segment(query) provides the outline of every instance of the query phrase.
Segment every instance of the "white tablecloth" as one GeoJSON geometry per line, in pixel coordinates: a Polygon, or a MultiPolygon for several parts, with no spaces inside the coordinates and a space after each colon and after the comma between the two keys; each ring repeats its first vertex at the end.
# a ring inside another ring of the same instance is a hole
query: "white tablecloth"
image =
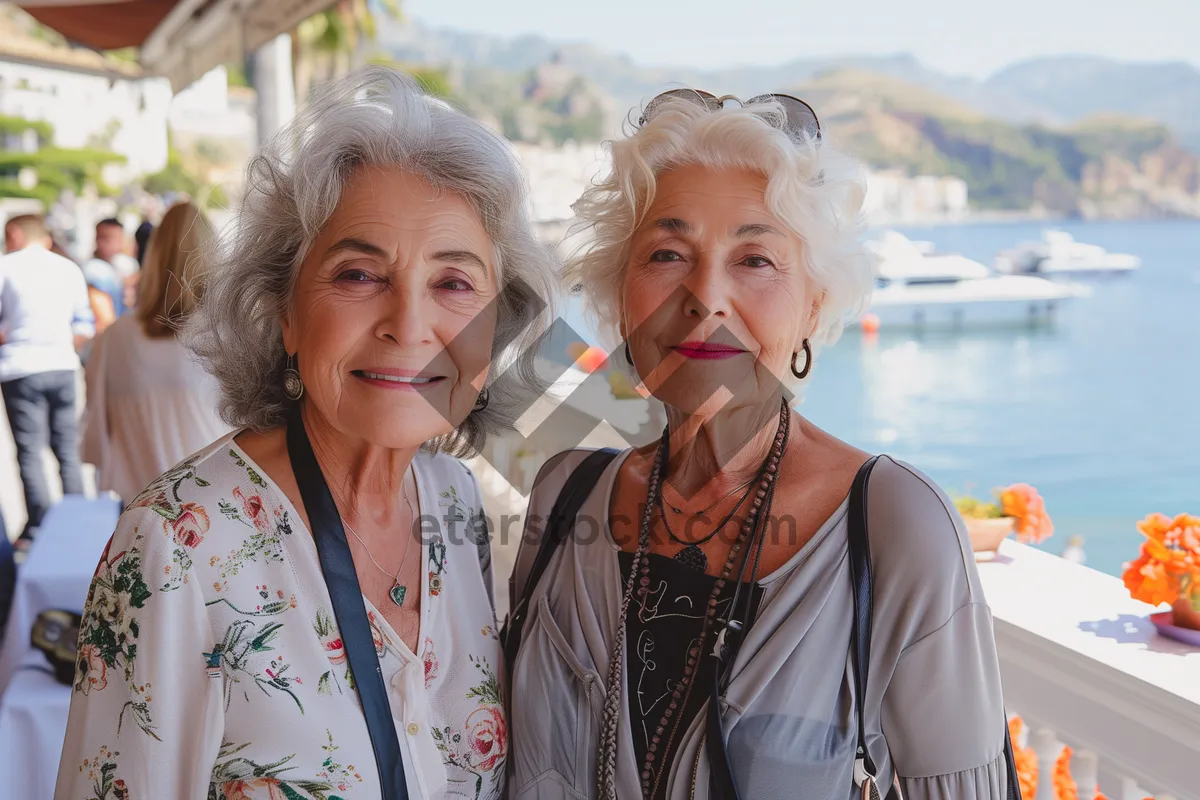
{"type": "Polygon", "coordinates": [[[52,800],[72,692],[41,667],[50,667],[43,654],[30,646],[30,630],[38,614],[47,609],[61,609],[81,612],[95,568],[116,524],[121,506],[115,499],[90,500],[69,495],[50,510],[24,563],[19,568],[7,632],[0,656],[0,766],[0,799],[52,800]]]}
{"type": "Polygon", "coordinates": [[[7,630],[0,656],[0,695],[4,692],[13,673],[30,649],[30,632],[37,615],[48,608],[82,612],[90,582],[107,542],[115,529],[120,507],[117,500],[106,498],[92,499],[68,495],[49,510],[24,563],[19,566],[7,630]]]}
{"type": "Polygon", "coordinates": [[[57,682],[53,675],[40,668],[49,666],[41,652],[32,651],[12,678],[0,709],[0,798],[15,800],[52,800],[66,728],[72,691],[69,687],[57,682]]]}

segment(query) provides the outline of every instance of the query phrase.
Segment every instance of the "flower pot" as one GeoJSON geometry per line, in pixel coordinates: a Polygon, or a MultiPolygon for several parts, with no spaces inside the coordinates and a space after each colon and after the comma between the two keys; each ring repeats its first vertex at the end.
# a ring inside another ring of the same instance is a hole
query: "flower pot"
{"type": "Polygon", "coordinates": [[[1172,612],[1173,624],[1179,627],[1200,631],[1200,612],[1194,609],[1189,599],[1185,597],[1181,597],[1176,600],[1172,606],[1172,612]]]}
{"type": "Polygon", "coordinates": [[[965,521],[967,532],[971,542],[973,551],[977,553],[995,553],[1003,540],[1015,532],[1015,519],[1010,517],[992,518],[975,518],[967,517],[965,521]]]}

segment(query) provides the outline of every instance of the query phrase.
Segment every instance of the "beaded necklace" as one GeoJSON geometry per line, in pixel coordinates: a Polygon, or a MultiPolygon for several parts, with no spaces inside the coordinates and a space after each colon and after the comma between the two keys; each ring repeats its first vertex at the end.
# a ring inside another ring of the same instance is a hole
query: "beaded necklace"
{"type": "MultiPolygon", "coordinates": [[[[680,719],[675,712],[686,703],[692,688],[692,680],[715,620],[718,598],[733,570],[734,563],[743,546],[751,537],[760,521],[759,515],[776,479],[790,424],[790,410],[785,399],[781,404],[780,421],[771,449],[759,471],[753,503],[730,550],[720,576],[715,582],[709,599],[700,638],[689,650],[683,678],[676,687],[651,738],[640,776],[643,796],[652,796],[668,764],[659,764],[653,769],[659,748],[668,751],[679,728],[680,719]],[[662,740],[669,724],[670,729],[665,744],[662,740]]],[[[669,453],[669,426],[664,430],[648,482],[647,501],[644,509],[637,545],[623,593],[606,681],[606,694],[601,723],[598,759],[598,795],[605,800],[616,800],[615,778],[616,772],[617,736],[621,711],[621,684],[629,606],[635,594],[643,601],[649,591],[650,582],[648,557],[654,508],[661,502],[661,483],[669,453]]]]}

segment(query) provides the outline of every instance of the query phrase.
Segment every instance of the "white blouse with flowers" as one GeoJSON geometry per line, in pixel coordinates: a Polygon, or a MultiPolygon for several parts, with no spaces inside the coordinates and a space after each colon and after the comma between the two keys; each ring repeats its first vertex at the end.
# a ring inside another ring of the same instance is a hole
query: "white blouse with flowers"
{"type": "MultiPolygon", "coordinates": [[[[158,478],[125,510],[92,582],[81,631],[79,663],[55,797],[59,800],[336,800],[379,798],[380,790],[373,751],[313,541],[286,497],[234,442],[231,434],[158,478]]],[[[421,453],[413,463],[424,530],[419,651],[414,654],[366,600],[377,652],[405,761],[409,793],[412,798],[500,798],[509,742],[500,689],[502,657],[492,599],[490,562],[479,490],[471,473],[455,459],[421,453]]]]}

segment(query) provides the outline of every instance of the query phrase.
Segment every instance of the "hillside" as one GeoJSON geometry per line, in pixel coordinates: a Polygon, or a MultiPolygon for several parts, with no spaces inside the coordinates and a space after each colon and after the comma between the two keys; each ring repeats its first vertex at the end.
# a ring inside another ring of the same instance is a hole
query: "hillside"
{"type": "Polygon", "coordinates": [[[1164,125],[1113,117],[1093,117],[1070,126],[1052,128],[1041,124],[1015,125],[987,116],[949,98],[913,84],[863,71],[838,70],[822,75],[795,88],[819,109],[833,140],[877,168],[900,168],[912,174],[956,175],[967,181],[973,206],[985,209],[1043,209],[1053,212],[1089,216],[1200,215],[1200,158],[1183,148],[1164,125]]]}
{"type": "Polygon", "coordinates": [[[956,175],[967,181],[972,206],[988,210],[1035,210],[1081,216],[1200,216],[1200,147],[1189,151],[1187,137],[1192,116],[1200,131],[1200,102],[1173,102],[1200,91],[1200,73],[1186,65],[1124,65],[1102,59],[1042,59],[1017,65],[985,82],[947,76],[927,68],[910,56],[793,61],[776,67],[713,71],[641,67],[622,55],[590,44],[558,43],[533,35],[510,40],[478,34],[430,29],[413,22],[383,29],[377,44],[399,62],[437,65],[447,71],[460,104],[519,141],[551,141],[616,135],[632,110],[663,89],[687,84],[747,97],[767,88],[795,93],[814,104],[833,140],[877,169],[900,169],[909,174],[956,175]],[[1170,117],[1182,130],[1183,138],[1154,117],[1170,117]],[[1107,95],[1100,89],[1104,81],[1121,90],[1107,95]]]}
{"type": "Polygon", "coordinates": [[[1020,96],[1046,120],[1074,121],[1098,114],[1117,112],[1129,116],[1159,121],[1171,128],[1181,140],[1195,147],[1200,153],[1200,71],[1186,63],[1127,64],[1101,58],[1077,56],[1063,56],[1026,61],[1007,68],[988,79],[983,85],[984,92],[1020,96]]]}
{"type": "Polygon", "coordinates": [[[715,92],[747,96],[795,86],[832,70],[864,70],[926,88],[985,114],[1019,123],[1067,124],[1100,114],[1116,114],[1153,120],[1168,125],[1180,140],[1200,153],[1200,70],[1183,63],[1133,64],[1097,57],[1062,56],[1044,57],[1020,62],[982,81],[945,74],[929,68],[910,55],[862,57],[852,55],[835,59],[797,59],[775,66],[707,70],[684,67],[644,67],[620,53],[590,43],[558,42],[534,35],[510,39],[488,35],[427,27],[416,21],[401,23],[386,20],[380,27],[378,44],[400,62],[478,67],[514,71],[530,70],[557,54],[562,64],[597,85],[622,109],[632,109],[666,87],[683,85],[707,88],[715,92]]]}

